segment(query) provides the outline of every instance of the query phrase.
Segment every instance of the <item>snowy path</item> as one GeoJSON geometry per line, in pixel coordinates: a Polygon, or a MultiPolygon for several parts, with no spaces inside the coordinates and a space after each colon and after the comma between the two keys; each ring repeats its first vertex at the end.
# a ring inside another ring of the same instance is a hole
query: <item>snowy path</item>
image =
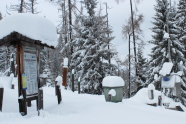
{"type": "Polygon", "coordinates": [[[44,110],[41,116],[37,116],[36,106],[36,102],[32,100],[32,107],[28,108],[28,112],[27,116],[21,116],[18,111],[17,92],[17,86],[15,90],[11,90],[8,85],[2,82],[8,82],[9,78],[0,78],[0,83],[2,83],[5,88],[4,97],[3,107],[3,111],[0,115],[0,124],[55,124],[59,123],[66,124],[116,124],[124,123],[129,124],[171,124],[179,123],[177,124],[185,124],[186,120],[186,112],[181,112],[170,110],[164,109],[161,107],[152,107],[142,103],[134,101],[139,99],[140,95],[138,97],[130,99],[125,99],[120,103],[114,103],[106,102],[103,95],[100,96],[96,95],[80,94],[74,93],[68,90],[62,90],[62,102],[59,106],[57,103],[57,98],[54,94],[55,90],[51,87],[44,87],[44,110]]]}

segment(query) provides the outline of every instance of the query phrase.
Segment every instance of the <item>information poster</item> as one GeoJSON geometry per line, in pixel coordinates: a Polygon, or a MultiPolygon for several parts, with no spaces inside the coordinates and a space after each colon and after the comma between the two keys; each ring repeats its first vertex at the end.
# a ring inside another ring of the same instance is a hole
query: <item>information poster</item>
{"type": "Polygon", "coordinates": [[[36,54],[28,53],[24,53],[25,67],[25,73],[27,77],[27,91],[26,89],[27,95],[31,95],[37,93],[38,93],[38,89],[37,74],[37,58],[36,54]]]}

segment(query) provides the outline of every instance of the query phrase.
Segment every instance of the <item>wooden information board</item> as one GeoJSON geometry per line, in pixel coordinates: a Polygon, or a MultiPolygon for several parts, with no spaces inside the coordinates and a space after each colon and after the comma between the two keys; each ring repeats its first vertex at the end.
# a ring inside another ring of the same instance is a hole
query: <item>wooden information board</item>
{"type": "Polygon", "coordinates": [[[36,49],[27,47],[25,47],[24,50],[24,59],[25,73],[27,77],[27,91],[26,89],[27,96],[35,94],[39,93],[38,92],[38,83],[37,76],[38,78],[37,71],[37,58],[36,49]]]}

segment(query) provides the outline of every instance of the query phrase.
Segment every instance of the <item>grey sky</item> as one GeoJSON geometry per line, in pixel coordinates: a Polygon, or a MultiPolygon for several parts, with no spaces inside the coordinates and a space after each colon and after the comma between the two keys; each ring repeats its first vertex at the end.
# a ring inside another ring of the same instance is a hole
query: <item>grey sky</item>
{"type": "MultiPolygon", "coordinates": [[[[116,0],[97,0],[99,1],[103,2],[102,3],[107,2],[108,6],[112,9],[108,9],[109,17],[109,24],[113,27],[114,33],[111,35],[115,36],[115,38],[112,42],[116,48],[119,53],[119,55],[120,59],[124,60],[126,57],[128,53],[128,40],[123,40],[122,38],[121,29],[122,31],[122,26],[129,17],[130,15],[130,0],[123,0],[125,1],[119,3],[118,5],[115,1],[116,0]]],[[[142,23],[142,28],[144,35],[144,41],[148,41],[152,39],[151,38],[152,33],[150,29],[152,26],[151,21],[153,21],[152,17],[155,15],[154,6],[156,3],[156,1],[154,0],[142,0],[140,4],[138,6],[138,13],[143,13],[145,19],[143,25],[142,23]]],[[[50,20],[56,25],[58,25],[60,20],[59,17],[60,12],[58,12],[57,8],[58,7],[53,4],[50,4],[44,0],[38,0],[39,5],[37,7],[39,12],[40,11],[41,11],[40,15],[44,16],[50,20]]],[[[7,15],[6,12],[6,5],[8,5],[9,6],[11,2],[13,4],[17,2],[19,0],[0,0],[0,11],[2,12],[3,16],[7,15]]],[[[152,45],[150,45],[147,43],[146,47],[145,45],[144,53],[145,57],[149,57],[146,55],[149,54],[152,47],[152,45]]],[[[103,4],[101,4],[103,8],[102,13],[104,15],[106,10],[105,9],[105,5],[103,4]]],[[[98,4],[98,8],[100,5],[100,4],[98,4]]],[[[177,1],[179,0],[175,0],[177,1]]]]}

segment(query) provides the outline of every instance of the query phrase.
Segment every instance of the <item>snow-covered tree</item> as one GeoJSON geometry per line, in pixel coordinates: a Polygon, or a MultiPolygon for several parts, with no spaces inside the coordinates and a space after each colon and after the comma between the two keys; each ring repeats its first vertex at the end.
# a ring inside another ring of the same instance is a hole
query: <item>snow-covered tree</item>
{"type": "Polygon", "coordinates": [[[33,14],[38,14],[40,12],[37,12],[37,8],[34,6],[38,4],[37,1],[38,0],[30,0],[25,3],[26,12],[29,12],[33,14]]]}
{"type": "MultiPolygon", "coordinates": [[[[9,7],[7,5],[7,10],[11,11],[17,11],[19,13],[24,13],[25,9],[26,9],[26,5],[24,0],[19,0],[19,3],[14,5],[11,4],[9,7]]],[[[7,11],[7,12],[8,12],[9,11],[7,11]]]]}
{"type": "Polygon", "coordinates": [[[15,59],[12,60],[11,58],[12,54],[16,53],[15,52],[15,49],[12,47],[1,46],[0,49],[0,71],[4,73],[4,75],[8,75],[7,76],[9,75],[11,70],[10,71],[10,67],[11,61],[12,61],[16,62],[13,60],[15,59]]]}
{"type": "Polygon", "coordinates": [[[40,74],[47,74],[48,77],[47,82],[51,83],[51,76],[50,61],[49,52],[49,48],[45,47],[43,47],[45,48],[41,50],[40,55],[41,56],[40,59],[40,74]]]}
{"type": "Polygon", "coordinates": [[[186,0],[180,0],[177,8],[177,12],[176,17],[177,25],[179,28],[180,33],[179,34],[179,38],[180,42],[184,44],[185,46],[186,44],[186,0]]]}
{"type": "MultiPolygon", "coordinates": [[[[178,28],[180,33],[179,33],[178,37],[180,42],[185,45],[184,46],[186,45],[186,0],[179,0],[179,3],[178,4],[176,17],[177,25],[180,28],[178,28]]],[[[186,80],[185,75],[181,78],[183,79],[181,87],[181,101],[186,107],[186,80]]],[[[186,74],[186,68],[184,68],[184,74],[186,74]]],[[[185,53],[185,57],[186,59],[186,55],[185,53]]]]}
{"type": "Polygon", "coordinates": [[[185,50],[184,45],[178,40],[178,36],[179,32],[178,28],[176,25],[176,12],[174,8],[175,7],[169,7],[169,2],[166,0],[156,0],[157,3],[154,8],[156,12],[154,19],[153,17],[154,21],[151,23],[155,26],[152,28],[152,32],[154,32],[154,35],[152,35],[153,40],[149,42],[155,46],[153,47],[150,55],[151,59],[149,65],[151,67],[149,70],[149,76],[148,83],[154,83],[156,89],[160,90],[161,87],[160,82],[160,77],[159,80],[154,81],[154,74],[158,74],[160,69],[161,69],[164,62],[172,61],[174,65],[173,71],[175,72],[179,71],[177,62],[178,63],[181,61],[186,62],[186,58],[185,60],[184,55],[185,50]],[[163,35],[168,34],[169,36],[169,38],[167,38],[163,35]],[[170,44],[170,58],[169,55],[169,42],[170,44]]]}
{"type": "Polygon", "coordinates": [[[138,66],[137,70],[138,68],[137,72],[138,74],[136,79],[137,87],[137,91],[138,91],[142,88],[146,86],[145,82],[146,84],[147,75],[146,70],[147,72],[147,59],[143,57],[143,52],[144,46],[145,45],[141,44],[139,46],[138,44],[138,48],[137,59],[138,61],[137,66],[138,66]]]}
{"type": "Polygon", "coordinates": [[[87,10],[88,16],[82,15],[78,16],[78,19],[81,24],[76,27],[76,25],[74,25],[74,30],[76,31],[76,35],[74,41],[73,39],[74,52],[72,55],[71,67],[75,69],[77,77],[81,77],[81,85],[84,92],[91,93],[98,93],[102,91],[102,88],[101,83],[103,78],[107,75],[112,75],[115,73],[111,70],[115,68],[115,66],[111,64],[109,64],[109,57],[113,57],[115,53],[110,49],[109,51],[107,47],[110,42],[113,38],[114,37],[107,37],[107,33],[112,33],[112,30],[109,28],[107,28],[106,16],[104,16],[96,15],[95,10],[97,4],[97,0],[84,0],[83,2],[87,10]]]}

